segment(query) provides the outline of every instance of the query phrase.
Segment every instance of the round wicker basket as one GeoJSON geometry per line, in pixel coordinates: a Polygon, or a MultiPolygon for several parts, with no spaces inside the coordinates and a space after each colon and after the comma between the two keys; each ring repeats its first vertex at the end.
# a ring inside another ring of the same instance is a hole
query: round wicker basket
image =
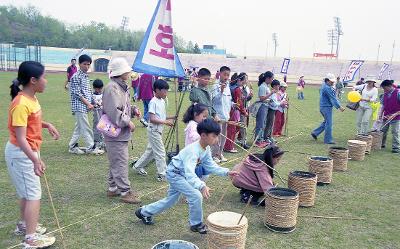
{"type": "Polygon", "coordinates": [[[267,192],[266,201],[265,212],[264,225],[271,230],[277,232],[288,233],[294,231],[296,226],[297,220],[297,213],[299,201],[299,196],[297,192],[293,190],[285,188],[272,188],[267,192]]]}
{"type": "Polygon", "coordinates": [[[211,249],[232,248],[239,249],[244,249],[245,247],[246,238],[248,225],[248,219],[244,216],[241,220],[240,224],[237,224],[242,214],[226,211],[222,211],[220,212],[215,212],[209,215],[207,219],[208,232],[207,235],[208,248],[211,249]]]}
{"type": "Polygon", "coordinates": [[[367,144],[365,153],[368,154],[372,153],[371,152],[372,143],[373,137],[370,135],[363,135],[360,134],[356,135],[355,139],[357,140],[366,142],[367,144]]]}
{"type": "Polygon", "coordinates": [[[161,249],[170,248],[189,249],[200,249],[196,245],[190,242],[185,241],[181,240],[165,240],[167,241],[163,241],[153,246],[152,249],[161,249]]]}
{"type": "Polygon", "coordinates": [[[380,150],[382,145],[382,142],[383,132],[379,131],[373,131],[368,134],[372,136],[372,142],[371,149],[374,150],[380,150]]]}
{"type": "Polygon", "coordinates": [[[362,141],[358,140],[348,140],[349,156],[350,159],[351,157],[351,160],[359,161],[363,161],[365,158],[365,153],[367,145],[367,142],[362,141]]]}
{"type": "Polygon", "coordinates": [[[327,184],[331,183],[332,179],[333,164],[333,160],[329,157],[319,156],[314,156],[309,158],[309,172],[313,173],[317,175],[317,182],[320,184],[327,184]]]}
{"type": "Polygon", "coordinates": [[[347,148],[341,147],[330,147],[329,150],[329,155],[333,160],[333,170],[336,171],[346,171],[347,169],[349,151],[347,148]]]}
{"type": "Polygon", "coordinates": [[[299,196],[299,206],[306,207],[310,207],[314,205],[316,192],[317,176],[316,174],[302,171],[294,171],[289,173],[288,182],[288,188],[289,188],[298,192],[299,196]]]}

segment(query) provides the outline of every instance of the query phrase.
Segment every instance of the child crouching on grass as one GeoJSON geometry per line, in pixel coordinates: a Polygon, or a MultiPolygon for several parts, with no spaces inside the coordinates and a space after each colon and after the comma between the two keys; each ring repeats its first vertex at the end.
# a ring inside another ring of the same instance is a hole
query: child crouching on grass
{"type": "Polygon", "coordinates": [[[136,210],[135,214],[145,225],[154,225],[153,216],[158,214],[171,207],[177,203],[181,194],[185,196],[188,201],[189,209],[189,218],[190,230],[202,234],[206,234],[207,230],[206,226],[203,222],[203,216],[202,203],[203,197],[207,199],[210,197],[210,189],[195,173],[196,167],[203,167],[207,174],[213,174],[221,176],[226,176],[233,177],[239,174],[235,171],[230,171],[229,169],[218,166],[213,160],[211,153],[210,147],[218,142],[218,137],[221,131],[219,124],[210,119],[206,119],[198,124],[197,131],[200,135],[200,140],[185,147],[177,156],[173,157],[171,162],[167,168],[166,178],[170,186],[166,197],[156,202],[142,207],[136,210]]]}
{"type": "Polygon", "coordinates": [[[43,121],[41,107],[36,97],[36,93],[40,93],[44,91],[47,83],[44,66],[38,62],[30,61],[24,61],[19,67],[17,80],[14,80],[11,86],[10,85],[12,101],[9,107],[8,119],[9,139],[6,145],[5,152],[5,159],[10,177],[16,190],[20,203],[21,221],[18,223],[14,232],[17,235],[26,235],[23,244],[23,248],[42,248],[50,246],[55,243],[55,237],[43,235],[47,230],[38,223],[40,210],[41,189],[40,178],[45,173],[46,167],[44,163],[40,158],[40,149],[42,142],[42,129],[46,128],[52,137],[56,140],[60,137],[56,128],[51,124],[43,121]]]}

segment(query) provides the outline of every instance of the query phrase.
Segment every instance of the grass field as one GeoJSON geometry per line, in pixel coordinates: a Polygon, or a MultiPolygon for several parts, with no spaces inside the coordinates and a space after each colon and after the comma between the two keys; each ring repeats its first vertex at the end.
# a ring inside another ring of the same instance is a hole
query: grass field
{"type": "MultiPolygon", "coordinates": [[[[191,233],[188,228],[188,209],[186,204],[181,203],[155,218],[156,222],[155,226],[145,226],[133,216],[133,212],[138,206],[122,204],[116,199],[110,199],[106,197],[108,162],[106,156],[76,156],[68,153],[67,145],[71,135],[74,121],[70,112],[69,95],[63,90],[64,74],[48,74],[48,83],[46,92],[38,96],[43,110],[45,120],[53,123],[59,130],[62,136],[59,141],[53,141],[45,130],[42,158],[48,167],[47,176],[61,225],[65,226],[76,223],[63,230],[67,248],[123,248],[146,249],[163,240],[170,239],[181,239],[193,242],[201,248],[207,248],[206,237],[191,233]],[[99,214],[93,218],[84,219],[99,214]]],[[[249,220],[246,248],[252,249],[261,248],[382,248],[389,249],[400,248],[400,220],[399,216],[400,204],[400,189],[398,185],[400,173],[400,157],[391,153],[388,145],[386,150],[374,151],[362,162],[349,161],[349,168],[347,172],[333,174],[333,182],[329,185],[317,188],[316,205],[311,208],[299,208],[299,215],[320,215],[350,217],[362,217],[366,220],[325,219],[299,218],[297,228],[292,234],[281,234],[272,232],[263,226],[264,209],[260,207],[249,209],[246,215],[249,220]]],[[[8,138],[7,123],[7,110],[9,103],[9,84],[16,73],[0,73],[0,215],[0,248],[7,248],[17,244],[23,239],[12,234],[19,215],[15,191],[9,179],[4,160],[4,146],[8,138]]],[[[289,114],[289,137],[297,136],[279,145],[285,150],[309,153],[316,155],[327,155],[328,147],[321,142],[322,137],[315,143],[308,134],[322,120],[318,110],[318,89],[309,87],[305,92],[306,100],[299,102],[295,96],[295,87],[289,86],[289,93],[292,104],[303,111],[300,112],[291,107],[289,114]]],[[[204,202],[204,217],[217,210],[227,210],[240,213],[245,205],[239,202],[239,191],[226,179],[212,176],[207,184],[214,190],[210,199],[204,202]],[[221,205],[217,207],[216,204],[227,186],[229,189],[221,205]]],[[[141,195],[144,205],[159,199],[165,195],[165,189],[149,193],[167,184],[156,182],[155,176],[156,172],[154,163],[149,166],[149,176],[141,177],[130,171],[130,179],[133,187],[141,195]]],[[[355,112],[347,110],[343,113],[334,112],[334,136],[339,145],[345,145],[348,139],[353,138],[355,134],[355,112]]],[[[308,170],[307,156],[296,153],[286,153],[277,169],[286,179],[291,170],[308,170]]],[[[41,220],[51,231],[57,229],[44,183],[42,180],[43,197],[42,201],[41,220]]],[[[133,136],[134,149],[129,151],[131,156],[140,156],[147,144],[145,129],[135,120],[137,128],[133,136]]],[[[168,111],[171,115],[174,111],[174,99],[172,91],[169,96],[168,111]]],[[[59,232],[55,234],[58,240],[54,248],[62,248],[59,232]]],[[[180,141],[183,146],[183,123],[180,122],[180,141]]],[[[243,158],[245,154],[228,155],[229,159],[243,158]]],[[[226,165],[231,168],[239,161],[237,160],[226,165]]],[[[186,97],[183,109],[187,108],[189,101],[186,97]]],[[[101,79],[106,80],[105,75],[100,75],[101,79]]],[[[250,132],[254,128],[251,120],[250,132]]],[[[391,137],[387,144],[391,145],[391,137]]]]}

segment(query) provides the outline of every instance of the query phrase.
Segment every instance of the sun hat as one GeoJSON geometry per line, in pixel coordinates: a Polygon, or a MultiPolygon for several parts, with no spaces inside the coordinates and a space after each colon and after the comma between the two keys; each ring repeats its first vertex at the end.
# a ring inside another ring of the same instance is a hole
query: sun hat
{"type": "Polygon", "coordinates": [[[325,78],[327,78],[329,81],[334,82],[336,81],[336,78],[334,74],[330,73],[328,73],[325,78]]]}
{"type": "Polygon", "coordinates": [[[366,84],[368,82],[373,82],[377,83],[377,81],[374,75],[368,75],[365,80],[366,84]]]}
{"type": "Polygon", "coordinates": [[[281,82],[280,85],[282,87],[287,87],[287,84],[285,82],[281,82]]]}
{"type": "Polygon", "coordinates": [[[109,72],[110,72],[109,76],[111,77],[120,76],[124,74],[132,71],[132,68],[128,63],[125,58],[119,57],[121,58],[115,58],[110,62],[109,67],[109,72]]]}

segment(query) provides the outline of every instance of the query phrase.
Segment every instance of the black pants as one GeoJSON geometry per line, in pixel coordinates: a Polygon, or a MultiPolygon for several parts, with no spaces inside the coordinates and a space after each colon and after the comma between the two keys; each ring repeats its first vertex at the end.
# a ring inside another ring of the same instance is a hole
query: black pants
{"type": "MultiPolygon", "coordinates": [[[[248,189],[241,188],[240,193],[241,197],[240,201],[244,203],[247,203],[251,195],[252,196],[253,196],[251,203],[253,205],[258,205],[259,203],[259,199],[265,194],[261,192],[257,192],[250,190],[246,190],[248,189]]],[[[262,203],[259,205],[263,206],[266,205],[262,203]]]]}

